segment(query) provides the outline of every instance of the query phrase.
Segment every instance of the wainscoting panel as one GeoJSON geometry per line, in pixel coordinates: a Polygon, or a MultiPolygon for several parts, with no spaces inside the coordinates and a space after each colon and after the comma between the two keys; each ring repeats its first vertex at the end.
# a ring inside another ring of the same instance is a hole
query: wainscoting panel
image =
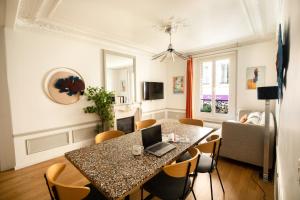
{"type": "Polygon", "coordinates": [[[142,114],[142,120],[151,119],[155,119],[159,121],[160,120],[166,119],[166,109],[158,109],[160,110],[155,110],[144,112],[142,114]]]}
{"type": "Polygon", "coordinates": [[[95,132],[96,126],[93,127],[83,128],[82,129],[74,130],[72,132],[73,143],[75,143],[90,139],[93,139],[96,135],[97,133],[95,132]]]}
{"type": "Polygon", "coordinates": [[[180,119],[185,117],[185,113],[178,111],[179,112],[175,111],[168,111],[167,114],[168,115],[168,119],[180,119]]]}
{"type": "Polygon", "coordinates": [[[165,112],[164,111],[162,112],[154,113],[154,118],[157,120],[165,119],[165,112]]]}
{"type": "Polygon", "coordinates": [[[152,118],[152,114],[146,114],[144,115],[143,113],[142,118],[142,120],[151,119],[152,118]]]}
{"type": "Polygon", "coordinates": [[[46,130],[39,130],[22,134],[14,135],[14,140],[15,152],[16,164],[15,169],[19,169],[28,166],[63,155],[67,152],[93,144],[94,144],[95,128],[99,122],[95,121],[96,122],[89,122],[80,124],[76,124],[68,126],[55,128],[46,130]]]}
{"type": "Polygon", "coordinates": [[[35,153],[40,152],[51,149],[67,145],[69,144],[68,133],[69,132],[64,132],[58,134],[35,138],[31,139],[27,139],[26,141],[27,155],[29,155],[35,153]]]}

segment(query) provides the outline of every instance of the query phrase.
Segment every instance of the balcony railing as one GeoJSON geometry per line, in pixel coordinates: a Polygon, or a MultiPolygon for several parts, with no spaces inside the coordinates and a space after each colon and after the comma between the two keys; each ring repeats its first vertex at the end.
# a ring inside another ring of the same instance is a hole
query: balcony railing
{"type": "MultiPolygon", "coordinates": [[[[228,99],[229,99],[228,95],[216,95],[215,112],[221,114],[228,114],[228,99]]],[[[202,101],[202,105],[201,112],[208,112],[208,113],[212,112],[212,95],[203,95],[203,98],[200,100],[202,101]]]]}

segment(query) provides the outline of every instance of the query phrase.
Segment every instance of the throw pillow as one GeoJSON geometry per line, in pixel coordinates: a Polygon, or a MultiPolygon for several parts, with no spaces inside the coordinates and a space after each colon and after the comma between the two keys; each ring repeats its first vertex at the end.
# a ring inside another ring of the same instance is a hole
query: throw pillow
{"type": "Polygon", "coordinates": [[[251,113],[250,113],[246,122],[245,123],[257,125],[260,123],[261,115],[261,113],[259,112],[253,112],[251,113]]]}
{"type": "Polygon", "coordinates": [[[261,116],[261,112],[251,112],[248,116],[248,118],[254,118],[252,117],[257,118],[260,120],[261,116]]]}
{"type": "Polygon", "coordinates": [[[248,115],[247,114],[243,115],[240,119],[240,123],[245,123],[247,121],[248,115]]]}
{"type": "Polygon", "coordinates": [[[263,112],[261,116],[261,118],[259,124],[260,125],[265,125],[265,112],[263,112]]]}

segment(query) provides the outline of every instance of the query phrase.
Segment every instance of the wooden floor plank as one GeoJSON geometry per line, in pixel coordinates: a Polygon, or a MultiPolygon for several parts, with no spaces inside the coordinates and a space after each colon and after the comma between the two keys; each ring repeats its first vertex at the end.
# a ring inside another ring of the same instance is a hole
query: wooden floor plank
{"type": "MultiPolygon", "coordinates": [[[[62,175],[59,180],[67,184],[82,185],[88,183],[88,180],[84,178],[76,168],[63,157],[59,157],[45,162],[15,171],[13,170],[0,173],[0,200],[34,200],[32,199],[46,200],[50,199],[43,175],[48,167],[53,164],[58,162],[62,162],[67,164],[65,171],[62,175]]],[[[259,177],[259,168],[249,165],[226,159],[219,159],[218,167],[225,190],[226,194],[224,196],[216,171],[212,175],[214,199],[239,200],[258,200],[263,199],[263,193],[257,183],[261,186],[265,192],[267,200],[274,200],[274,186],[272,182],[266,183],[259,177]]],[[[196,181],[194,189],[197,197],[197,199],[206,200],[210,200],[210,193],[209,174],[199,174],[196,181]]],[[[138,200],[140,197],[140,191],[135,191],[130,198],[132,200],[138,200]]],[[[189,194],[188,200],[193,200],[193,196],[189,194]]]]}

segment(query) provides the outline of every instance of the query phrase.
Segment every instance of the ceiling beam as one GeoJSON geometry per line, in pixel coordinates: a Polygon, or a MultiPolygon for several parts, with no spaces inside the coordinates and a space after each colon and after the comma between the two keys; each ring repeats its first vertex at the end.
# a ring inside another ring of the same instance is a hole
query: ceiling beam
{"type": "Polygon", "coordinates": [[[20,5],[20,0],[6,0],[6,5],[5,22],[5,26],[7,27],[14,28],[16,23],[18,13],[20,5]]]}
{"type": "Polygon", "coordinates": [[[45,18],[51,18],[53,14],[59,5],[62,1],[63,0],[45,0],[41,5],[39,10],[38,11],[36,17],[36,19],[45,18]]]}
{"type": "Polygon", "coordinates": [[[266,0],[240,0],[243,10],[247,18],[248,23],[251,30],[254,34],[263,35],[265,32],[265,24],[264,15],[265,7],[264,9],[265,1],[266,0]]]}

